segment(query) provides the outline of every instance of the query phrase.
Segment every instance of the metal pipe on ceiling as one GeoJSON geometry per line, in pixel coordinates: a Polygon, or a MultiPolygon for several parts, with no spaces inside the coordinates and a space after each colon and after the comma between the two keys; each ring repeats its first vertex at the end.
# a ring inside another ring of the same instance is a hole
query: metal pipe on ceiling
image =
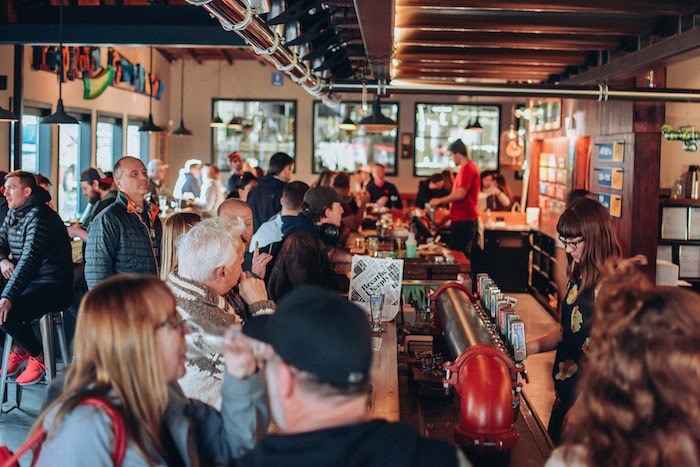
{"type": "Polygon", "coordinates": [[[285,72],[293,81],[301,86],[312,95],[320,97],[324,83],[323,79],[314,73],[309,65],[300,60],[296,53],[284,44],[284,39],[267,25],[254,13],[249,4],[241,0],[187,0],[190,4],[202,7],[221,23],[222,27],[228,31],[233,31],[253,47],[256,54],[263,56],[279,70],[285,72]]]}
{"type": "Polygon", "coordinates": [[[481,85],[477,84],[463,85],[457,85],[434,83],[411,83],[395,80],[388,84],[381,82],[364,84],[351,82],[332,83],[324,88],[324,92],[340,92],[351,93],[362,92],[363,86],[380,94],[425,94],[518,97],[551,97],[581,99],[595,99],[599,101],[616,100],[639,101],[686,102],[700,102],[700,91],[691,89],[659,88],[643,88],[611,89],[608,85],[586,86],[531,84],[497,84],[481,85]]]}
{"type": "Polygon", "coordinates": [[[415,83],[396,80],[387,85],[382,81],[367,84],[351,82],[328,83],[321,77],[313,72],[312,68],[301,60],[293,50],[284,44],[284,39],[256,15],[248,3],[243,0],[186,0],[190,4],[202,7],[218,20],[225,30],[235,32],[253,47],[256,54],[263,56],[279,70],[285,72],[292,80],[314,96],[324,98],[330,106],[338,102],[336,92],[359,93],[365,87],[379,94],[427,94],[545,98],[550,97],[581,99],[643,101],[682,102],[700,102],[700,91],[691,89],[647,88],[611,89],[608,85],[602,84],[593,86],[530,84],[473,84],[467,85],[435,83],[415,83]]]}

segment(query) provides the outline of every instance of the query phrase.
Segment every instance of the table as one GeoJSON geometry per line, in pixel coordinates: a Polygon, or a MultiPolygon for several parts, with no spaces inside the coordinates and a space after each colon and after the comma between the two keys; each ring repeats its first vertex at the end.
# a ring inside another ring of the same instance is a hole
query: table
{"type": "Polygon", "coordinates": [[[373,362],[370,374],[371,391],[368,398],[368,412],[371,418],[385,419],[392,422],[399,421],[400,414],[399,401],[398,369],[397,352],[396,324],[394,321],[382,323],[386,332],[379,334],[373,334],[373,341],[381,338],[381,346],[378,351],[373,351],[373,362]]]}

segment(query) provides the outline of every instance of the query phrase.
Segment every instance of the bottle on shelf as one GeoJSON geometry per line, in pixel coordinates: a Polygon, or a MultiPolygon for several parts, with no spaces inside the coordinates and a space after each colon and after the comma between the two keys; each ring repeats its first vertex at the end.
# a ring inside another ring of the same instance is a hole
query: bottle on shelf
{"type": "Polygon", "coordinates": [[[700,166],[696,165],[690,165],[686,178],[686,197],[696,200],[700,198],[699,183],[700,170],[700,166]]]}

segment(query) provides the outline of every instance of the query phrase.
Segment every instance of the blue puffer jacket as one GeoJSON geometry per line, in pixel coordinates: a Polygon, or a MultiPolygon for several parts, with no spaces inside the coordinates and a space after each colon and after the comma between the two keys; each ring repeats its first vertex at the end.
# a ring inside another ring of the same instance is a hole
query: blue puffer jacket
{"type": "Polygon", "coordinates": [[[1,297],[14,302],[30,283],[56,284],[65,288],[68,292],[65,297],[55,297],[65,305],[72,295],[73,268],[70,241],[66,228],[58,214],[45,204],[51,197],[39,186],[25,204],[16,209],[10,209],[0,228],[0,260],[9,259],[15,264],[15,271],[3,288],[1,297]]]}
{"type": "Polygon", "coordinates": [[[85,276],[88,287],[91,288],[102,280],[119,273],[158,274],[162,229],[157,206],[151,203],[146,203],[146,212],[141,214],[124,193],[119,192],[116,201],[98,215],[90,224],[85,255],[85,276]],[[151,222],[149,226],[142,216],[148,216],[151,222]]]}

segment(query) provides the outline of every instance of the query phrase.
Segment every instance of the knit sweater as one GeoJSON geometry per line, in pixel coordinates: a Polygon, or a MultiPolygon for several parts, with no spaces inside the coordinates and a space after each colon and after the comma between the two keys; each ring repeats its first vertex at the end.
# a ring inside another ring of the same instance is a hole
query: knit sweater
{"type": "MultiPolygon", "coordinates": [[[[180,276],[175,270],[168,277],[167,282],[176,297],[177,309],[181,317],[186,320],[191,332],[186,335],[186,373],[179,381],[185,395],[205,402],[219,409],[221,405],[221,386],[225,370],[223,356],[223,335],[231,325],[243,322],[242,317],[225,298],[203,284],[180,276]]],[[[272,308],[268,301],[254,303],[251,307],[253,313],[272,312],[272,308]]]]}

